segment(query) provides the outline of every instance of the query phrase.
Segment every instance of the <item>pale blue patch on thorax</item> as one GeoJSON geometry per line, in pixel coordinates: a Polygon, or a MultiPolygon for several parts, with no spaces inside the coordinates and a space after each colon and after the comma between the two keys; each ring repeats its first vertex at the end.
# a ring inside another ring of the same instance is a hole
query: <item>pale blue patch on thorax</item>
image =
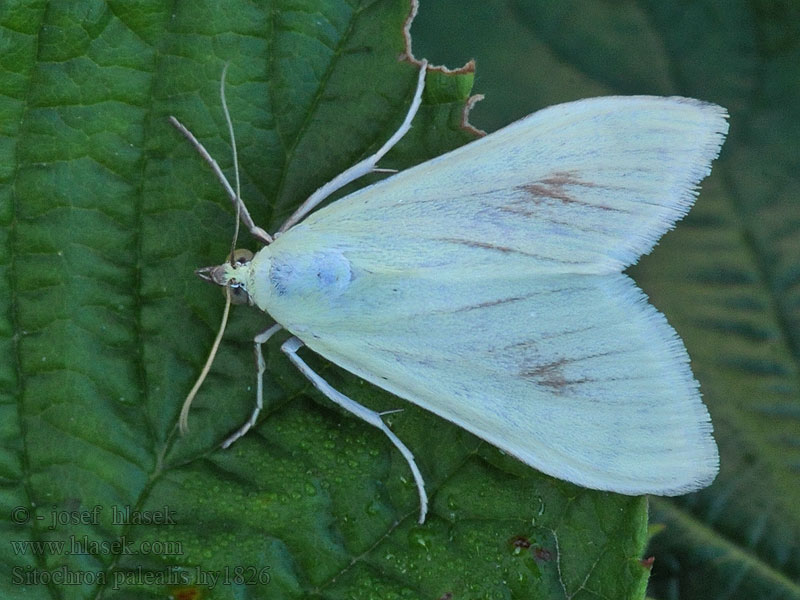
{"type": "Polygon", "coordinates": [[[286,255],[273,257],[268,276],[274,291],[278,296],[297,297],[305,297],[311,295],[318,295],[333,298],[337,297],[348,288],[352,277],[352,271],[350,263],[341,253],[335,250],[316,252],[306,255],[286,255]]]}
{"type": "Polygon", "coordinates": [[[291,313],[295,315],[328,306],[343,294],[350,286],[353,276],[353,268],[349,260],[338,250],[326,248],[319,248],[305,252],[294,249],[286,251],[280,248],[267,247],[258,253],[250,264],[250,271],[247,284],[247,289],[254,303],[277,319],[281,313],[291,313]]]}

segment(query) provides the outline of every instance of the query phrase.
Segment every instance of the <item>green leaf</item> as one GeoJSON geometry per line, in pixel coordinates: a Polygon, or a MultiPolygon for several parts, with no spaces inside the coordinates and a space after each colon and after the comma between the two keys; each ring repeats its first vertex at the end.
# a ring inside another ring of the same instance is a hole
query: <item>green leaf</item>
{"type": "Polygon", "coordinates": [[[712,487],[682,499],[653,499],[650,518],[666,527],[655,536],[647,553],[655,556],[649,595],[664,599],[800,598],[800,385],[800,152],[800,9],[797,4],[776,1],[616,2],[561,0],[509,0],[492,4],[472,0],[425,4],[414,27],[417,51],[438,62],[478,58],[478,91],[488,95],[474,110],[473,121],[490,130],[546,105],[592,95],[615,94],[686,95],[718,103],[729,109],[731,129],[722,153],[689,216],[631,272],[684,339],[713,420],[721,454],[721,473],[712,487]]]}
{"type": "MultiPolygon", "coordinates": [[[[311,191],[380,146],[400,124],[413,92],[417,68],[403,59],[409,0],[296,0],[292,2],[34,1],[5,2],[0,9],[0,274],[2,278],[0,393],[2,448],[0,595],[11,598],[576,598],[642,598],[649,569],[641,560],[646,539],[646,500],[580,489],[537,473],[443,420],[378,390],[307,352],[303,356],[338,389],[376,410],[404,409],[386,419],[417,456],[431,495],[431,513],[425,525],[416,524],[418,501],[407,465],[382,434],[329,404],[289,365],[276,340],[267,345],[266,408],[257,428],[225,452],[218,445],[248,417],[255,399],[251,337],[271,323],[265,314],[237,308],[212,371],[191,412],[187,437],[175,430],[180,406],[206,358],[223,309],[221,293],[192,276],[194,268],[220,262],[229,250],[234,213],[208,167],[166,120],[173,113],[197,135],[230,176],[232,159],[218,91],[222,66],[229,61],[227,97],[236,128],[244,196],[256,222],[273,231],[311,191]]],[[[684,93],[722,102],[749,125],[732,133],[722,172],[706,184],[695,224],[685,223],[648,261],[659,269],[636,274],[688,341],[726,453],[719,485],[689,501],[666,504],[699,528],[719,525],[718,535],[734,535],[745,514],[770,530],[770,539],[756,538],[753,550],[787,557],[785,580],[796,576],[797,555],[780,543],[779,519],[796,528],[796,483],[780,479],[792,469],[790,422],[762,410],[796,407],[797,322],[790,243],[773,235],[796,174],[777,157],[763,170],[739,172],[736,160],[760,164],[775,145],[797,137],[789,76],[792,38],[765,26],[761,36],[778,56],[758,114],[749,112],[753,91],[735,75],[757,72],[758,51],[742,60],[740,39],[726,32],[748,14],[698,11],[722,21],[718,33],[684,53],[694,12],[680,20],[659,5],[604,14],[602,3],[587,3],[571,30],[566,3],[503,4],[505,21],[492,24],[475,17],[465,2],[439,15],[427,40],[443,36],[458,16],[476,26],[465,60],[485,45],[509,51],[508,23],[538,53],[481,71],[480,77],[509,76],[530,102],[519,114],[505,113],[490,129],[542,105],[605,92],[684,93]],[[628,32],[648,28],[638,56],[615,52],[628,32]],[[698,59],[726,56],[727,48],[741,61],[707,76],[698,59]],[[771,217],[744,236],[742,223],[749,209],[771,217]],[[770,517],[748,511],[748,502],[775,499],[770,517]],[[712,309],[716,301],[728,307],[716,323],[696,311],[712,309]],[[767,180],[772,184],[770,201],[750,206],[767,180]],[[733,335],[738,342],[724,357],[714,354],[733,335]],[[763,404],[744,418],[753,393],[763,404]],[[754,320],[737,329],[739,311],[754,320]],[[593,53],[595,33],[607,51],[593,53]],[[770,128],[774,117],[784,126],[779,135],[770,128]]],[[[422,109],[409,136],[381,164],[402,169],[474,138],[461,124],[474,75],[467,69],[453,74],[430,72],[422,109]]],[[[657,515],[666,522],[671,514],[658,504],[657,515]]],[[[681,561],[680,543],[668,550],[681,561]]],[[[241,245],[257,247],[245,232],[241,245]]]]}

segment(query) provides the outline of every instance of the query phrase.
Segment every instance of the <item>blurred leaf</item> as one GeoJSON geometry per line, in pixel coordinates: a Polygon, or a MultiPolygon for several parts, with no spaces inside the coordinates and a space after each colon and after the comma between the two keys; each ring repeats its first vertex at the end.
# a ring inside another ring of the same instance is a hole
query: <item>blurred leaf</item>
{"type": "Polygon", "coordinates": [[[652,500],[651,520],[666,525],[646,553],[655,555],[650,595],[663,599],[800,598],[800,388],[800,150],[800,4],[773,0],[714,2],[519,0],[490,3],[467,0],[424,4],[414,27],[416,51],[435,61],[478,60],[476,91],[488,95],[473,113],[473,122],[490,130],[544,106],[581,97],[609,94],[678,94],[720,103],[730,111],[732,131],[692,213],[632,273],[684,339],[713,420],[721,452],[721,473],[711,488],[686,498],[652,500]]]}
{"type": "MultiPolygon", "coordinates": [[[[416,453],[431,495],[432,511],[425,526],[416,525],[418,499],[405,462],[381,434],[321,399],[278,351],[279,339],[268,345],[267,407],[257,428],[226,452],[218,444],[247,418],[255,398],[252,335],[270,324],[265,314],[237,309],[214,368],[190,415],[190,435],[176,435],[177,413],[210,348],[222,310],[222,295],[193,276],[192,269],[224,259],[233,227],[233,211],[210,170],[165,119],[172,113],[189,126],[230,175],[231,154],[217,92],[223,63],[229,62],[227,96],[236,127],[244,195],[257,223],[272,229],[315,188],[381,145],[400,123],[413,92],[417,68],[404,60],[403,26],[410,12],[409,0],[299,0],[279,2],[47,1],[19,0],[0,5],[0,276],[2,280],[0,395],[2,450],[0,594],[3,598],[562,598],[641,598],[649,568],[640,562],[646,537],[646,500],[590,491],[540,475],[446,422],[385,393],[310,355],[306,358],[339,389],[376,409],[404,408],[390,417],[393,427],[416,453]]],[[[468,70],[456,74],[430,73],[423,107],[408,138],[382,163],[400,169],[464,143],[474,136],[460,125],[473,76],[468,70]]]]}

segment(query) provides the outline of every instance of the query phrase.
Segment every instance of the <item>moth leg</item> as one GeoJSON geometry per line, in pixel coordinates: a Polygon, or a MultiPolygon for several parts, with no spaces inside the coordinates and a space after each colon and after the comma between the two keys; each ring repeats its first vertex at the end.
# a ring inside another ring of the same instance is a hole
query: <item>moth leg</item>
{"type": "Polygon", "coordinates": [[[417,83],[417,87],[411,104],[403,122],[397,130],[377,152],[349,168],[318,189],[310,196],[303,203],[286,221],[279,229],[278,233],[284,232],[298,222],[321,202],[337,190],[355,180],[369,173],[377,170],[377,162],[409,131],[413,118],[420,107],[427,68],[427,60],[422,60],[417,83]]]}
{"type": "Polygon", "coordinates": [[[257,384],[256,405],[249,419],[233,434],[226,439],[222,444],[222,448],[226,449],[232,444],[247,433],[255,424],[259,414],[263,407],[263,378],[266,368],[261,347],[268,339],[282,328],[280,324],[276,324],[257,335],[254,339],[254,348],[258,370],[257,375],[257,384]]]}
{"type": "Polygon", "coordinates": [[[240,216],[240,220],[255,238],[265,244],[271,243],[273,239],[265,230],[254,223],[250,214],[244,202],[236,193],[227,179],[216,161],[190,131],[173,116],[169,116],[169,120],[188,140],[195,148],[201,156],[209,165],[222,185],[240,216]]]}
{"type": "Polygon", "coordinates": [[[413,453],[407,447],[382,420],[380,414],[361,405],[335,389],[314,371],[297,355],[297,350],[304,345],[298,338],[292,337],[281,346],[281,350],[286,353],[290,360],[311,382],[314,386],[328,398],[349,412],[384,432],[406,460],[412,472],[418,491],[420,503],[420,510],[419,523],[423,523],[426,516],[428,502],[423,478],[416,464],[413,453]]]}

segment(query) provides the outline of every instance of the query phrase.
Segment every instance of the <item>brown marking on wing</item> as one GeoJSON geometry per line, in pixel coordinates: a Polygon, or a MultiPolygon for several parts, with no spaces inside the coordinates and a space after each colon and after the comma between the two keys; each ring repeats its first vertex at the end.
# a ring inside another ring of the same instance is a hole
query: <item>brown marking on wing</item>
{"type": "Polygon", "coordinates": [[[439,241],[463,245],[470,247],[477,248],[499,251],[503,253],[515,253],[528,254],[512,248],[498,245],[486,242],[483,242],[475,240],[454,238],[438,238],[439,241]]]}
{"type": "Polygon", "coordinates": [[[469,247],[497,251],[504,253],[515,253],[530,257],[538,260],[563,264],[584,264],[584,262],[577,260],[573,261],[569,260],[545,256],[520,250],[515,248],[503,246],[487,242],[483,242],[475,240],[455,238],[435,238],[435,241],[439,241],[467,246],[469,247]]]}
{"type": "Polygon", "coordinates": [[[619,351],[608,351],[580,357],[572,358],[561,358],[542,364],[537,364],[533,366],[524,366],[520,371],[520,375],[525,378],[534,380],[537,384],[551,389],[555,394],[564,394],[569,386],[604,380],[602,379],[589,378],[585,377],[578,379],[567,379],[564,373],[564,368],[567,364],[579,362],[589,359],[623,353],[619,351]]]}
{"type": "Polygon", "coordinates": [[[568,361],[565,357],[552,362],[527,368],[521,371],[521,375],[525,378],[535,380],[537,384],[550,388],[555,394],[562,394],[569,383],[563,372],[563,368],[568,361]]]}
{"type": "MultiPolygon", "coordinates": [[[[576,204],[608,211],[619,212],[625,212],[620,209],[605,205],[588,203],[579,199],[570,188],[598,188],[602,187],[590,181],[580,179],[574,171],[557,171],[542,179],[518,187],[518,189],[524,190],[536,205],[548,200],[553,200],[568,204],[576,204]]],[[[532,212],[520,206],[504,206],[501,210],[523,214],[530,216],[532,212]]]]}
{"type": "Polygon", "coordinates": [[[461,307],[452,312],[462,312],[495,306],[518,301],[527,299],[531,297],[531,295],[527,295],[525,296],[519,296],[487,301],[472,305],[461,307]]]}

